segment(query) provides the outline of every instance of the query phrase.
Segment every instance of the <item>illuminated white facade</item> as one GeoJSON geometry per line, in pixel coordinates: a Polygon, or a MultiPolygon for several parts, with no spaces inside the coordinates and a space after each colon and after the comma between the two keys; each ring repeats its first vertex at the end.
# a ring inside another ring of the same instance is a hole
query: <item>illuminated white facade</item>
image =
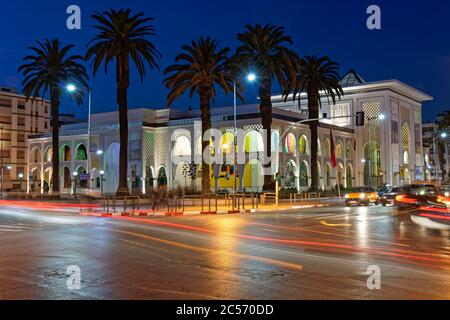
{"type": "MultiPolygon", "coordinates": [[[[423,179],[422,130],[422,103],[433,98],[396,80],[367,83],[354,72],[350,72],[341,81],[345,94],[334,106],[325,96],[322,100],[322,116],[327,115],[319,123],[319,184],[322,189],[333,189],[339,183],[345,188],[362,185],[405,184],[413,180],[423,179]],[[333,132],[337,168],[331,167],[330,128],[333,132]],[[359,111],[365,111],[365,127],[356,127],[353,115],[359,111]],[[348,116],[349,117],[331,120],[326,118],[348,116]],[[380,113],[385,116],[385,120],[379,120],[380,113]]],[[[129,141],[129,188],[145,192],[148,188],[166,185],[170,188],[179,186],[200,188],[200,166],[193,167],[191,163],[199,162],[202,153],[199,135],[201,131],[199,111],[189,111],[137,109],[129,111],[130,122],[129,141]],[[171,160],[174,155],[183,156],[187,159],[184,163],[175,164],[171,160]],[[192,180],[192,170],[196,171],[196,178],[192,180]]],[[[284,101],[281,96],[273,96],[272,151],[277,155],[282,188],[307,190],[311,184],[310,157],[310,132],[307,123],[289,128],[295,123],[308,118],[306,95],[302,95],[300,105],[292,100],[284,101]]],[[[96,193],[99,189],[99,170],[105,170],[105,193],[113,193],[117,185],[119,138],[117,112],[92,115],[90,179],[80,187],[96,193]],[[97,150],[104,151],[100,156],[97,150]]],[[[245,155],[245,163],[236,165],[238,187],[243,192],[261,190],[263,182],[261,160],[265,152],[262,133],[261,114],[257,105],[238,106],[237,127],[244,131],[245,138],[238,147],[245,155]]],[[[87,124],[75,124],[62,127],[60,153],[61,157],[61,192],[70,192],[73,182],[70,178],[74,171],[87,170],[87,156],[82,154],[87,142],[87,124]]],[[[212,125],[221,131],[219,152],[227,155],[233,142],[233,107],[212,109],[212,125]]],[[[211,190],[232,189],[234,185],[234,171],[233,161],[223,164],[211,165],[211,190]]],[[[51,144],[51,137],[46,134],[29,139],[29,150],[39,150],[46,161],[46,151],[51,144]]],[[[29,169],[37,168],[45,173],[51,166],[50,162],[33,163],[30,155],[29,169]]],[[[48,175],[42,174],[40,184],[41,188],[48,180],[48,175]]]]}

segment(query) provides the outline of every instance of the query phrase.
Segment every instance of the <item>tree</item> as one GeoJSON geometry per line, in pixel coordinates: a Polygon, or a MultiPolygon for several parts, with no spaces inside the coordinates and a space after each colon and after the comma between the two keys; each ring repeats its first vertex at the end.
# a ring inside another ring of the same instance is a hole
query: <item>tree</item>
{"type": "MultiPolygon", "coordinates": [[[[311,56],[307,56],[299,60],[297,76],[294,81],[289,84],[288,89],[284,94],[286,100],[292,92],[294,102],[298,95],[299,107],[301,99],[300,93],[307,92],[309,119],[315,119],[319,118],[319,111],[321,107],[321,96],[324,95],[331,98],[334,105],[336,102],[336,97],[340,98],[344,93],[339,81],[339,64],[330,60],[328,56],[321,57],[311,56]]],[[[318,121],[313,121],[309,123],[311,134],[311,189],[316,191],[318,188],[319,177],[318,176],[318,163],[317,159],[318,147],[318,121]]]]}
{"type": "MultiPolygon", "coordinates": [[[[86,70],[82,63],[83,59],[82,55],[71,55],[70,51],[75,46],[71,45],[63,46],[58,39],[47,40],[47,39],[43,42],[36,42],[38,46],[33,46],[28,48],[34,53],[23,58],[24,64],[19,67],[18,71],[23,73],[24,78],[23,83],[23,92],[27,99],[35,100],[39,97],[44,97],[49,94],[51,106],[52,120],[52,176],[51,180],[53,192],[59,192],[59,108],[63,89],[62,86],[69,83],[73,83],[83,88],[88,88],[88,75],[86,70]]],[[[73,96],[77,103],[81,104],[84,96],[82,91],[77,91],[73,96]]]]}
{"type": "MultiPolygon", "coordinates": [[[[233,91],[234,76],[233,77],[232,66],[229,56],[230,48],[218,48],[218,42],[208,37],[206,38],[201,37],[197,40],[192,41],[190,45],[185,45],[182,47],[183,53],[179,54],[175,59],[176,63],[165,69],[164,74],[169,76],[164,81],[165,86],[170,89],[167,99],[169,105],[188,91],[191,98],[196,94],[200,97],[200,105],[202,128],[202,136],[205,137],[205,133],[211,128],[211,114],[210,105],[216,96],[216,86],[220,87],[223,91],[227,94],[233,91]]],[[[210,167],[203,157],[202,164],[202,193],[207,195],[210,191],[210,167]]],[[[209,141],[202,140],[202,151],[206,150],[209,146],[209,141]]],[[[238,86],[238,94],[240,97],[240,86],[238,86]]]]}
{"type": "Polygon", "coordinates": [[[130,60],[134,63],[142,82],[146,72],[145,66],[147,62],[150,69],[159,69],[158,64],[158,60],[161,56],[154,44],[145,38],[155,35],[155,28],[151,23],[154,19],[150,17],[144,17],[143,13],[132,14],[130,9],[125,9],[115,10],[111,9],[102,13],[96,13],[91,16],[98,24],[94,26],[99,32],[88,44],[88,49],[86,55],[86,59],[92,59],[94,77],[103,61],[105,68],[105,73],[107,73],[109,64],[114,61],[116,66],[117,101],[119,112],[120,138],[119,183],[117,195],[122,196],[128,194],[127,180],[128,158],[128,102],[127,94],[130,83],[130,60]]]}
{"type": "MultiPolygon", "coordinates": [[[[266,149],[265,156],[270,159],[272,150],[271,141],[272,110],[271,93],[273,80],[277,79],[284,91],[290,80],[295,77],[295,66],[299,56],[285,46],[294,44],[290,36],[285,35],[285,28],[269,24],[263,26],[256,23],[256,25],[247,25],[245,32],[237,34],[237,39],[241,42],[233,59],[242,70],[254,70],[258,75],[258,84],[262,125],[266,132],[266,149]]],[[[264,175],[264,190],[269,190],[274,188],[272,175],[264,175]]],[[[265,173],[271,170],[271,163],[267,161],[264,162],[265,173]]]]}

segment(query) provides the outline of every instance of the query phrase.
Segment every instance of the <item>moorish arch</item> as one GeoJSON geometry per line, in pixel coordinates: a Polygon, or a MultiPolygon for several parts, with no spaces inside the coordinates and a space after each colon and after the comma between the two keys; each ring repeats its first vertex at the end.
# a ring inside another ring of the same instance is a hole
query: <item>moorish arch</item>
{"type": "Polygon", "coordinates": [[[296,152],[296,139],[293,133],[289,133],[285,136],[283,144],[284,148],[283,148],[284,153],[289,154],[295,154],[296,152]]]}
{"type": "Polygon", "coordinates": [[[33,147],[30,153],[30,163],[38,163],[42,162],[41,148],[39,147],[33,147]]]}
{"type": "Polygon", "coordinates": [[[68,167],[64,167],[63,170],[63,188],[65,189],[69,189],[71,188],[71,184],[72,180],[71,179],[71,173],[69,168],[68,167]]]}
{"type": "Polygon", "coordinates": [[[322,153],[324,157],[330,157],[331,155],[331,147],[330,140],[328,137],[323,140],[323,144],[322,153]]]}
{"type": "Polygon", "coordinates": [[[336,144],[335,151],[336,158],[344,158],[344,149],[343,144],[341,140],[338,140],[336,144]]]}
{"type": "Polygon", "coordinates": [[[308,142],[308,138],[305,136],[307,135],[302,135],[299,140],[299,153],[303,155],[308,155],[310,152],[310,148],[308,142]]]}
{"type": "Polygon", "coordinates": [[[243,182],[243,186],[246,191],[257,192],[261,192],[264,182],[263,169],[262,165],[260,161],[256,159],[251,159],[246,164],[244,169],[243,182]]]}
{"type": "Polygon", "coordinates": [[[285,175],[285,180],[284,185],[286,189],[292,189],[297,188],[297,183],[298,171],[296,163],[292,160],[287,160],[286,163],[285,172],[284,177],[285,175]]]}
{"type": "Polygon", "coordinates": [[[157,178],[157,183],[158,187],[166,187],[168,182],[167,179],[166,167],[162,166],[158,169],[158,174],[156,180],[157,178]]]}
{"type": "Polygon", "coordinates": [[[75,160],[82,161],[88,160],[87,159],[87,149],[85,144],[81,143],[78,146],[77,144],[76,151],[75,160]]]}
{"type": "Polygon", "coordinates": [[[308,164],[306,161],[302,161],[300,164],[299,173],[299,184],[300,188],[306,188],[309,186],[309,182],[308,173],[309,173],[308,164]]]}
{"type": "Polygon", "coordinates": [[[72,157],[71,154],[71,150],[69,146],[70,145],[64,144],[60,149],[60,157],[61,161],[66,161],[64,162],[71,161],[72,157]]]}
{"type": "Polygon", "coordinates": [[[347,164],[346,173],[346,182],[345,187],[348,189],[353,187],[353,169],[351,164],[347,164]]]}
{"type": "Polygon", "coordinates": [[[354,148],[350,142],[347,142],[346,145],[345,153],[345,157],[348,159],[352,159],[353,153],[353,148],[354,148]]]}
{"type": "Polygon", "coordinates": [[[244,151],[247,153],[260,153],[264,152],[264,145],[263,138],[261,133],[255,130],[250,130],[252,131],[247,132],[244,138],[244,151]]]}
{"type": "Polygon", "coordinates": [[[50,162],[52,161],[53,153],[53,148],[50,146],[46,148],[44,152],[44,162],[50,162]]]}

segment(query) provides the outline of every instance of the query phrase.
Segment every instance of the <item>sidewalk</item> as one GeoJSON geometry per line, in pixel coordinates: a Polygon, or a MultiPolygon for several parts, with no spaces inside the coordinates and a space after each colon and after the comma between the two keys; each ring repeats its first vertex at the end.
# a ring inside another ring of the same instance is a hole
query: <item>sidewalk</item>
{"type": "Polygon", "coordinates": [[[125,211],[123,207],[116,207],[115,213],[111,208],[108,212],[100,206],[96,208],[94,207],[80,210],[80,214],[84,215],[109,217],[112,216],[145,216],[154,217],[190,215],[195,215],[234,214],[257,213],[280,211],[284,211],[298,209],[304,209],[320,207],[326,207],[342,205],[343,203],[343,199],[339,200],[336,196],[336,198],[321,198],[319,204],[316,204],[317,199],[311,199],[311,204],[297,203],[298,204],[292,203],[288,200],[281,200],[278,206],[274,204],[262,205],[258,205],[258,207],[252,207],[252,205],[247,205],[243,208],[235,208],[234,210],[229,206],[218,205],[216,210],[215,206],[211,205],[211,209],[208,204],[203,206],[203,212],[201,206],[185,206],[184,211],[182,207],[168,211],[167,208],[161,208],[155,211],[148,209],[144,209],[134,210],[129,208],[125,211]]]}

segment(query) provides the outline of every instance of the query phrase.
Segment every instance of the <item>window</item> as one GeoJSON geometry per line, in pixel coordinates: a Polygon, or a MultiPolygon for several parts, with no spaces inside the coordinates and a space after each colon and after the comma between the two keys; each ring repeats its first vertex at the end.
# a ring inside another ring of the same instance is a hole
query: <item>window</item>
{"type": "Polygon", "coordinates": [[[25,118],[21,117],[18,117],[17,120],[17,124],[21,126],[25,126],[25,118]]]}
{"type": "Polygon", "coordinates": [[[10,108],[11,106],[11,101],[9,100],[1,99],[0,102],[0,107],[6,107],[10,108]]]}
{"type": "Polygon", "coordinates": [[[351,112],[350,103],[342,103],[344,104],[339,104],[331,106],[331,116],[332,118],[337,117],[345,117],[347,118],[343,118],[333,119],[332,121],[334,125],[341,126],[346,126],[351,124],[351,112]]]}
{"type": "Polygon", "coordinates": [[[18,109],[24,110],[25,108],[25,103],[23,102],[19,102],[18,105],[18,109]]]}
{"type": "Polygon", "coordinates": [[[44,129],[48,129],[48,121],[45,121],[44,124],[44,129]]]}
{"type": "Polygon", "coordinates": [[[10,150],[0,150],[0,157],[4,159],[5,158],[10,158],[10,150]]]}
{"type": "Polygon", "coordinates": [[[0,115],[0,123],[5,124],[11,124],[11,117],[9,116],[4,115],[0,115]]]}
{"type": "Polygon", "coordinates": [[[24,150],[17,150],[17,159],[25,159],[25,154],[24,150]]]}
{"type": "Polygon", "coordinates": [[[25,142],[25,135],[23,134],[18,134],[17,137],[17,142],[25,142]]]}

